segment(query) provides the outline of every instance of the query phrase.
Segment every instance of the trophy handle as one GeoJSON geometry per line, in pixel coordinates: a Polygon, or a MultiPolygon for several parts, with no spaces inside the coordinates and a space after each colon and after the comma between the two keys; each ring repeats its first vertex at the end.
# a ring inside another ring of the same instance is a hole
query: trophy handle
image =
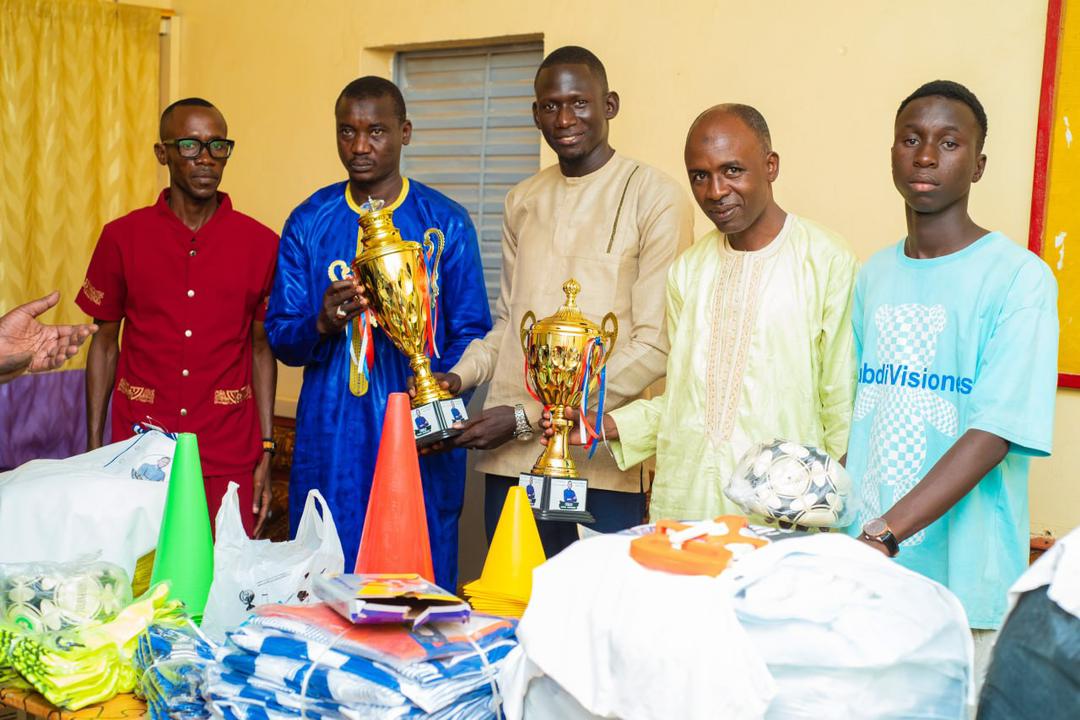
{"type": "Polygon", "coordinates": [[[609,312],[603,318],[601,324],[601,337],[604,343],[604,357],[606,358],[610,356],[618,336],[618,322],[617,318],[613,312],[609,312]]]}
{"type": "Polygon", "coordinates": [[[427,260],[430,261],[432,253],[435,252],[435,256],[434,261],[431,265],[429,280],[430,290],[433,298],[437,298],[439,294],[439,266],[440,264],[445,242],[444,234],[437,228],[430,228],[424,233],[422,246],[425,252],[427,260]],[[431,239],[434,235],[438,239],[437,251],[435,251],[435,246],[431,239]]]}
{"type": "Polygon", "coordinates": [[[523,315],[520,327],[520,341],[522,349],[527,361],[528,359],[528,339],[529,333],[536,320],[534,313],[530,310],[523,315]]]}

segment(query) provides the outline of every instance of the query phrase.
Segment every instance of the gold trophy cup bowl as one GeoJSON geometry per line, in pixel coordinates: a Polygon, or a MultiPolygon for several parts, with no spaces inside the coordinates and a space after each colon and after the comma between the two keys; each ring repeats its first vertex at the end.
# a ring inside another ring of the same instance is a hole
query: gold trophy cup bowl
{"type": "Polygon", "coordinates": [[[438,295],[438,267],[444,243],[443,234],[437,229],[426,230],[422,243],[404,240],[392,220],[392,210],[383,208],[380,200],[370,200],[363,205],[360,220],[362,250],[352,263],[353,273],[367,289],[367,297],[375,315],[376,323],[399,350],[407,356],[413,374],[416,393],[411,402],[415,436],[418,446],[428,445],[461,434],[453,425],[467,419],[464,403],[441,387],[433,375],[425,347],[434,330],[430,328],[432,299],[438,295]],[[436,254],[430,276],[424,254],[436,254]]]}
{"type": "Polygon", "coordinates": [[[555,314],[538,321],[532,311],[525,312],[520,327],[520,336],[527,367],[526,382],[533,393],[550,411],[554,433],[530,472],[520,474],[519,485],[533,485],[533,506],[539,518],[583,522],[591,522],[593,518],[585,509],[587,480],[580,477],[570,451],[569,433],[572,425],[564,416],[566,407],[580,407],[586,381],[592,389],[595,385],[602,365],[612,350],[618,334],[618,319],[609,311],[599,326],[584,316],[575,301],[581,287],[575,279],[569,279],[562,286],[567,301],[555,314]],[[534,492],[538,482],[541,486],[541,493],[534,492]],[[556,489],[554,481],[564,481],[556,489]]]}

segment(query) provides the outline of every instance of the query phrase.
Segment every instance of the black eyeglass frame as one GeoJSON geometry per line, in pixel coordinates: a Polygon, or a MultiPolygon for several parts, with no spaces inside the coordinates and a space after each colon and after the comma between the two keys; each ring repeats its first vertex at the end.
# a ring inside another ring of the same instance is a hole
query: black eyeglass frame
{"type": "Polygon", "coordinates": [[[201,156],[205,149],[211,158],[216,159],[229,159],[235,146],[235,141],[230,139],[220,138],[213,138],[208,141],[204,142],[198,138],[192,137],[182,137],[168,140],[162,140],[160,144],[168,146],[175,146],[179,156],[186,159],[196,159],[201,156]],[[193,155],[185,155],[180,149],[179,142],[190,141],[198,144],[198,151],[193,155]],[[225,143],[227,148],[226,155],[216,155],[210,147],[212,143],[225,143]]]}

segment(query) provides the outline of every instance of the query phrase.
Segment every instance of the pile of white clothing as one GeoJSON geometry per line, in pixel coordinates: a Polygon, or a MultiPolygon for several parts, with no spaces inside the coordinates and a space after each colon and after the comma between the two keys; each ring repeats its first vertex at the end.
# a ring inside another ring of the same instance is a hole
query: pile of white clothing
{"type": "Polygon", "coordinates": [[[797,720],[827,717],[873,719],[964,718],[971,688],[973,649],[966,616],[957,598],[947,588],[888,559],[878,551],[844,535],[822,534],[779,541],[739,558],[722,576],[735,586],[734,610],[758,655],[763,658],[779,689],[765,717],[780,720],[797,720]]]}
{"type": "Polygon", "coordinates": [[[494,678],[509,652],[517,646],[513,621],[476,615],[467,623],[432,623],[414,629],[403,625],[351,625],[327,606],[321,604],[303,607],[265,606],[229,635],[207,672],[205,692],[212,715],[237,720],[280,720],[303,717],[332,720],[359,720],[365,718],[429,718],[441,720],[478,720],[496,717],[497,707],[494,678]]]}
{"type": "Polygon", "coordinates": [[[668,719],[673,718],[761,718],[776,689],[769,673],[737,621],[732,603],[733,587],[721,578],[674,575],[645,569],[629,556],[630,536],[604,535],[575,543],[534,571],[532,597],[517,632],[527,658],[504,671],[501,682],[508,720],[520,719],[530,678],[542,674],[550,677],[589,712],[603,717],[668,719]]]}
{"type": "Polygon", "coordinates": [[[972,649],[966,618],[958,601],[945,587],[903,568],[876,551],[844,535],[822,534],[785,538],[737,558],[719,577],[677,575],[646,569],[629,557],[630,536],[606,535],[579,541],[534,571],[532,599],[518,629],[521,644],[499,676],[508,720],[515,720],[542,707],[565,719],[620,718],[627,720],[658,720],[662,718],[798,719],[831,717],[888,718],[963,718],[970,688],[972,649]]]}

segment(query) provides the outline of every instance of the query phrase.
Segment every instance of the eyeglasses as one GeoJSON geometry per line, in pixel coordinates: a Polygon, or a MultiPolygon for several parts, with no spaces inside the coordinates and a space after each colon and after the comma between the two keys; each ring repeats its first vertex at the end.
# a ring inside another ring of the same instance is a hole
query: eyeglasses
{"type": "Polygon", "coordinates": [[[225,139],[212,139],[206,143],[196,138],[188,137],[161,141],[163,145],[175,145],[178,153],[182,158],[194,159],[199,157],[205,147],[208,151],[210,156],[216,159],[226,159],[230,156],[235,144],[235,140],[225,139]]]}

